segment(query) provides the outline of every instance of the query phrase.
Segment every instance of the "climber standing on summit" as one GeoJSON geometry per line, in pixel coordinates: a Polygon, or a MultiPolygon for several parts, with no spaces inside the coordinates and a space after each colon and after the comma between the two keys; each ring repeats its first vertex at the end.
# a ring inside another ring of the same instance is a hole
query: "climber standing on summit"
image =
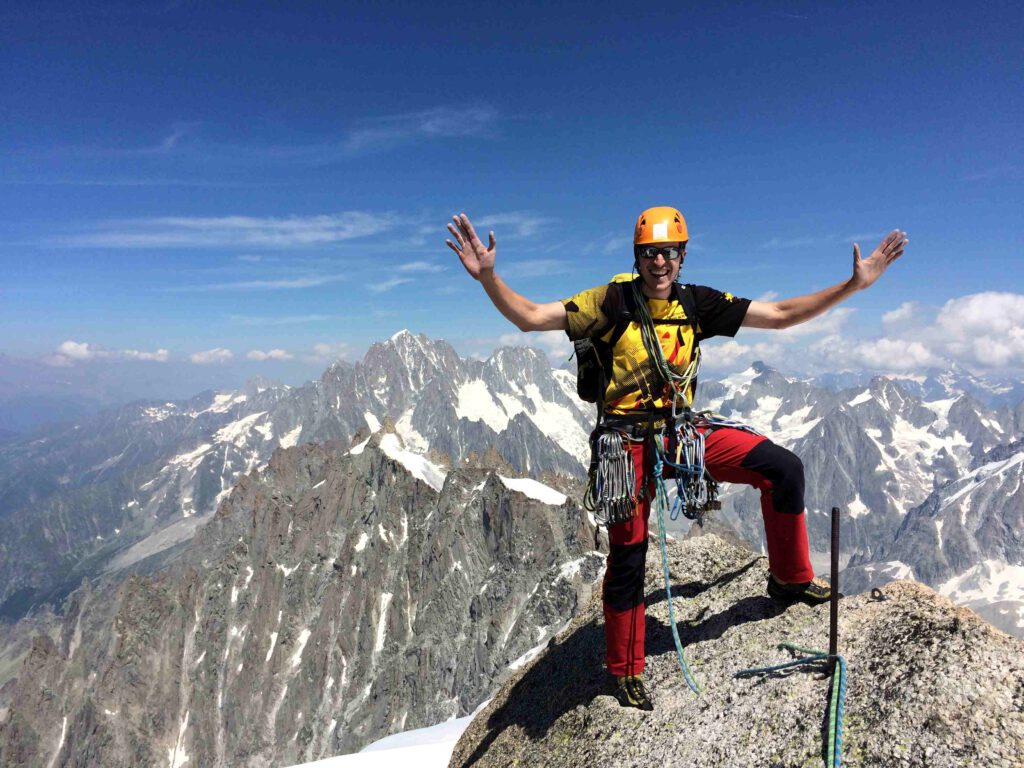
{"type": "MultiPolygon", "coordinates": [[[[613,678],[613,692],[623,706],[654,709],[641,678],[645,661],[645,612],[644,579],[655,449],[652,433],[688,410],[693,398],[700,340],[718,336],[734,336],[740,328],[783,329],[808,321],[874,283],[903,252],[908,241],[905,232],[893,230],[865,260],[854,244],[852,274],[847,280],[817,292],[778,301],[749,300],[703,286],[676,282],[686,255],[688,232],[683,214],[671,207],[652,207],[639,215],[634,230],[634,272],[615,276],[612,281],[560,301],[538,304],[513,291],[495,272],[496,237],[492,231],[484,244],[465,214],[456,215],[447,227],[454,240],[446,241],[471,276],[480,283],[497,309],[522,331],[564,330],[573,341],[588,338],[605,350],[598,431],[614,431],[634,468],[636,484],[623,520],[609,524],[610,549],[603,589],[607,670],[613,678]]],[[[815,604],[830,600],[830,586],[814,578],[805,525],[803,465],[797,456],[751,430],[689,417],[703,436],[705,469],[713,481],[747,484],[759,489],[769,560],[768,594],[777,601],[815,604]]]]}

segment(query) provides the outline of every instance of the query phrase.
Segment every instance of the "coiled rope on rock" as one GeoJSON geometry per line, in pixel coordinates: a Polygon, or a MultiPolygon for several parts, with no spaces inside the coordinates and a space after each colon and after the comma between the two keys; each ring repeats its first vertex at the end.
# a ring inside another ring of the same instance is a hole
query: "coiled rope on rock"
{"type": "Polygon", "coordinates": [[[833,658],[828,653],[818,650],[802,648],[791,643],[780,643],[777,648],[808,655],[794,660],[773,666],[748,669],[735,673],[735,677],[740,678],[752,677],[798,666],[822,662],[832,667],[828,714],[828,725],[826,754],[829,768],[840,768],[841,762],[842,731],[845,703],[847,670],[845,658],[839,654],[834,657],[835,665],[831,664],[833,658]]]}

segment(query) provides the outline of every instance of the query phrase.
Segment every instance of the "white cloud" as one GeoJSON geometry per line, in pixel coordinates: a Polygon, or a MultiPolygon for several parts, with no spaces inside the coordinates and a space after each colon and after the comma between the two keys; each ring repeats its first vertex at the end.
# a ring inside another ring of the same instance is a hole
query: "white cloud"
{"type": "Polygon", "coordinates": [[[921,315],[922,311],[920,306],[917,302],[909,301],[900,305],[897,309],[887,312],[882,315],[882,321],[884,325],[896,328],[901,328],[912,322],[921,315]]]}
{"type": "Polygon", "coordinates": [[[67,367],[75,363],[117,359],[142,361],[147,362],[167,362],[170,357],[169,351],[165,349],[159,349],[153,352],[142,351],[133,349],[119,350],[113,350],[101,348],[86,342],[77,342],[70,339],[60,344],[53,355],[44,359],[48,364],[61,367],[67,367]]]}
{"type": "Polygon", "coordinates": [[[336,317],[331,315],[310,314],[310,315],[267,317],[240,315],[229,315],[228,320],[233,323],[248,326],[272,326],[291,325],[321,322],[327,320],[332,320],[336,317]]]}
{"type": "Polygon", "coordinates": [[[225,216],[221,217],[158,217],[106,222],[97,231],[52,238],[47,243],[75,247],[138,248],[184,248],[291,247],[320,246],[378,234],[392,227],[391,215],[358,211],[347,211],[342,213],[310,216],[274,217],[225,216]]]}
{"type": "Polygon", "coordinates": [[[825,334],[832,334],[839,333],[844,327],[849,319],[855,314],[856,310],[848,307],[836,307],[811,320],[778,332],[783,339],[789,340],[794,338],[825,334]]]}
{"type": "Polygon", "coordinates": [[[769,329],[743,328],[740,333],[744,339],[754,342],[766,342],[775,347],[791,346],[809,337],[824,335],[833,335],[841,333],[857,310],[846,307],[836,307],[809,321],[784,329],[769,329]]]}
{"type": "Polygon", "coordinates": [[[528,346],[541,349],[553,360],[560,364],[564,362],[572,355],[574,350],[573,345],[564,331],[557,330],[553,331],[514,332],[505,334],[498,337],[497,346],[528,346]]]}
{"type": "Polygon", "coordinates": [[[148,352],[136,350],[124,350],[119,354],[128,359],[133,359],[142,361],[161,362],[167,362],[169,359],[169,351],[166,349],[159,349],[155,352],[148,352]]]}
{"type": "MultiPolygon", "coordinates": [[[[991,369],[1024,367],[1024,295],[1006,292],[988,291],[948,300],[940,309],[927,308],[913,302],[907,302],[882,316],[889,337],[905,342],[915,342],[928,349],[931,360],[954,360],[963,365],[970,365],[991,369]]],[[[920,350],[915,348],[917,354],[911,353],[911,361],[922,356],[920,350]]]]}
{"type": "Polygon", "coordinates": [[[230,291],[283,290],[292,290],[318,287],[347,280],[346,275],[319,275],[284,279],[239,281],[233,282],[173,287],[164,289],[169,292],[207,292],[230,291]]]}
{"type": "Polygon", "coordinates": [[[726,339],[709,341],[701,345],[702,355],[702,367],[716,371],[722,371],[746,368],[752,362],[762,360],[776,366],[784,353],[784,345],[770,342],[759,342],[751,344],[743,344],[731,338],[726,339]]]}
{"type": "Polygon", "coordinates": [[[321,342],[313,345],[311,349],[311,353],[302,356],[302,361],[312,364],[324,364],[333,362],[344,359],[350,359],[352,355],[352,347],[346,342],[321,342]]]}
{"type": "Polygon", "coordinates": [[[189,356],[190,363],[199,364],[215,364],[224,363],[230,361],[234,356],[230,350],[222,348],[216,348],[195,353],[189,356]]]}
{"type": "Polygon", "coordinates": [[[447,271],[448,268],[435,262],[421,260],[403,264],[398,267],[398,271],[409,273],[409,272],[436,273],[447,271]]]}
{"type": "Polygon", "coordinates": [[[275,360],[289,360],[293,358],[293,355],[286,351],[281,349],[272,349],[266,352],[259,350],[252,350],[247,353],[247,359],[258,361],[275,360]]]}
{"type": "Polygon", "coordinates": [[[382,293],[391,290],[400,285],[414,282],[412,278],[401,278],[397,277],[376,283],[371,283],[366,285],[367,290],[373,293],[382,293]]]}
{"type": "Polygon", "coordinates": [[[542,277],[554,274],[570,273],[573,263],[567,259],[562,260],[554,259],[536,259],[511,262],[503,262],[499,269],[502,276],[512,279],[523,278],[542,277]]]}
{"type": "MultiPolygon", "coordinates": [[[[851,246],[856,242],[861,246],[862,256],[866,258],[875,246],[886,236],[886,232],[875,232],[873,233],[861,233],[845,236],[836,233],[798,236],[787,238],[773,237],[760,245],[761,250],[779,250],[818,247],[832,249],[838,245],[851,246]]],[[[852,257],[852,248],[847,251],[852,257]]]]}
{"type": "Polygon", "coordinates": [[[414,140],[445,138],[456,138],[487,135],[500,117],[494,108],[483,105],[472,106],[444,106],[421,111],[369,119],[358,124],[345,140],[343,150],[353,154],[385,150],[414,140]]]}
{"type": "Polygon", "coordinates": [[[920,341],[884,338],[864,341],[853,341],[837,336],[829,336],[815,343],[812,347],[812,351],[824,358],[838,364],[840,368],[861,368],[872,370],[891,372],[912,372],[935,366],[943,366],[946,362],[920,341]]]}
{"type": "Polygon", "coordinates": [[[93,347],[89,344],[69,340],[62,343],[57,350],[57,354],[72,360],[78,361],[91,360],[98,356],[105,356],[105,353],[93,347]]]}
{"type": "Polygon", "coordinates": [[[551,220],[528,212],[506,212],[482,217],[472,222],[477,235],[486,243],[489,231],[496,228],[495,233],[497,241],[501,240],[502,235],[518,237],[529,237],[535,235],[542,227],[551,222],[551,220]]]}
{"type": "Polygon", "coordinates": [[[608,239],[601,249],[602,253],[607,254],[616,254],[621,253],[632,257],[633,253],[632,249],[633,239],[629,236],[613,236],[608,239]]]}

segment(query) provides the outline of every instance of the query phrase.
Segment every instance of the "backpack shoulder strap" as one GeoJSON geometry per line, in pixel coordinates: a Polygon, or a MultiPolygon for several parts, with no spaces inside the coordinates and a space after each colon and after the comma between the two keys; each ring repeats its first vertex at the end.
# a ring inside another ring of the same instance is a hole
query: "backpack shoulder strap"
{"type": "Polygon", "coordinates": [[[696,299],[691,285],[687,284],[674,283],[674,296],[681,306],[686,316],[686,322],[694,327],[695,333],[696,331],[699,319],[697,314],[696,299]]]}
{"type": "MultiPolygon", "coordinates": [[[[637,310],[636,301],[633,289],[633,283],[624,283],[620,282],[611,284],[621,292],[621,302],[615,318],[611,318],[614,329],[608,343],[613,348],[625,332],[631,322],[635,319],[637,310]]],[[[610,285],[609,290],[613,290],[610,285]]]]}

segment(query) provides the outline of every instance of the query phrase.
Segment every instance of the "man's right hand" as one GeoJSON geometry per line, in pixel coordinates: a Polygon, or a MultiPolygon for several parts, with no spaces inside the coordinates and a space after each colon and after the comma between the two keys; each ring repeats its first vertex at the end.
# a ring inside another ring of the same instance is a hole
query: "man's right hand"
{"type": "Polygon", "coordinates": [[[471,276],[478,281],[493,272],[495,260],[496,240],[492,230],[489,234],[489,245],[485,246],[476,233],[468,217],[464,213],[453,217],[453,223],[449,223],[447,227],[455,239],[454,243],[450,240],[446,240],[446,244],[458,255],[464,267],[471,276]]]}

